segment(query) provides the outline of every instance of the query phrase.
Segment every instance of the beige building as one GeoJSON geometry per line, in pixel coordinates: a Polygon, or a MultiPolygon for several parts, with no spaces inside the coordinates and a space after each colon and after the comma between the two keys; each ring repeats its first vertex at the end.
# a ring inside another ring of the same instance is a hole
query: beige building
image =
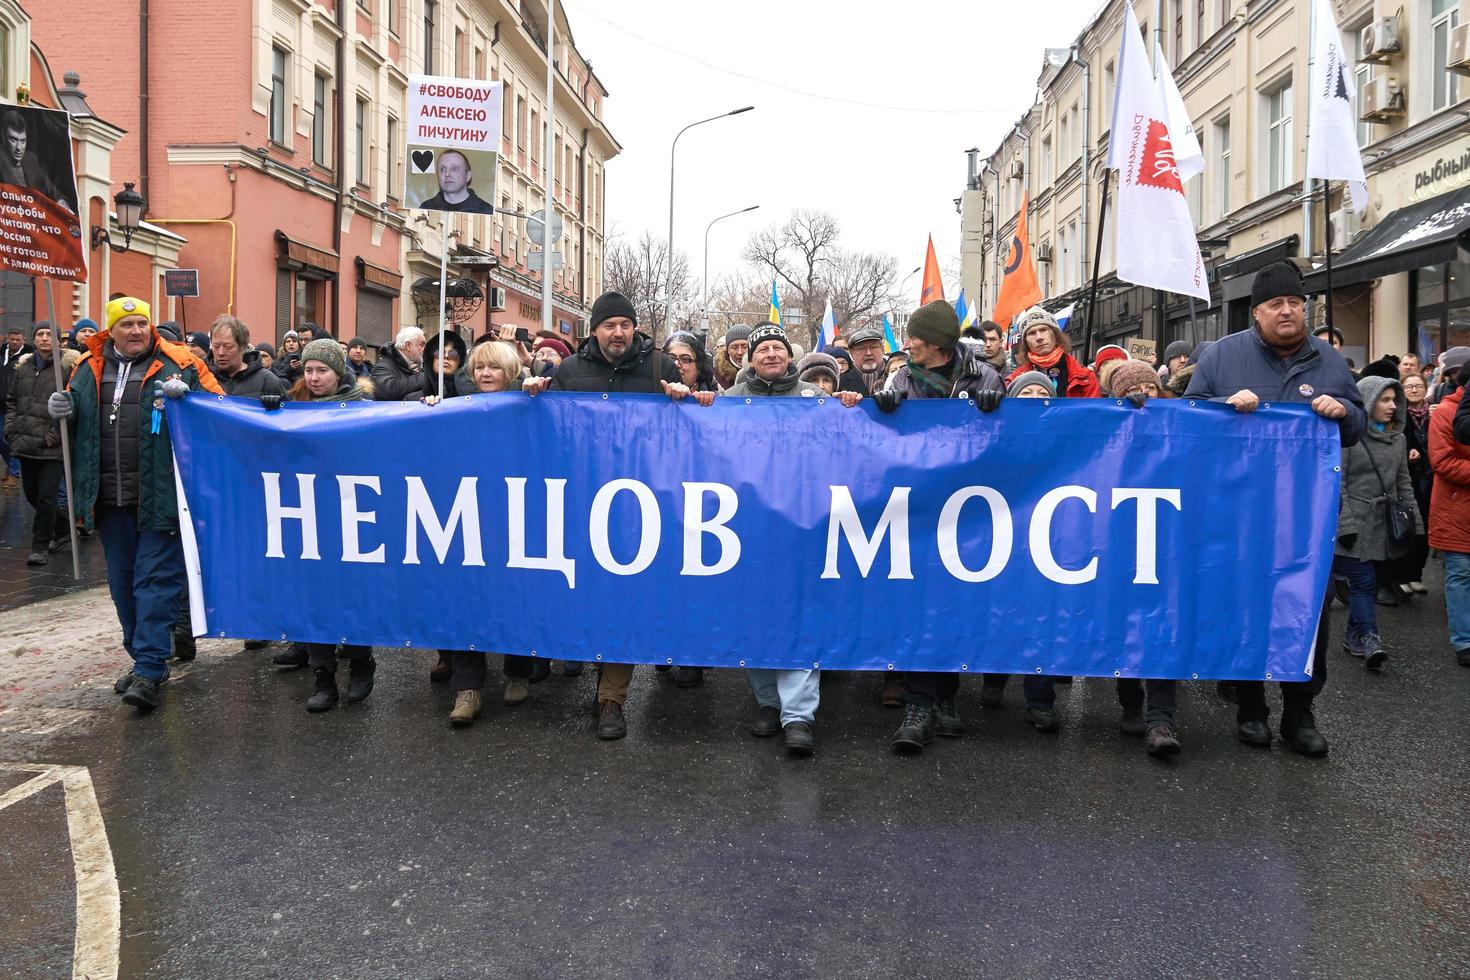
{"type": "MultiPolygon", "coordinates": [[[[961,200],[963,285],[992,309],[1024,193],[1029,195],[1029,239],[1048,308],[1078,304],[1069,328],[1075,344],[1098,345],[1138,337],[1166,343],[1210,339],[1248,327],[1250,278],[1264,264],[1290,256],[1310,271],[1322,266],[1327,223],[1333,227],[1334,323],[1345,335],[1345,352],[1359,364],[1383,354],[1413,350],[1431,356],[1448,346],[1470,343],[1470,262],[1460,240],[1470,227],[1470,115],[1469,12],[1453,0],[1350,0],[1333,7],[1356,66],[1360,138],[1371,200],[1362,218],[1349,211],[1340,181],[1324,207],[1319,182],[1304,189],[1310,3],[1306,0],[1162,0],[1135,4],[1135,15],[1171,66],[1204,151],[1206,170],[1185,186],[1210,275],[1211,303],[1190,305],[1186,298],[1117,281],[1111,213],[1099,244],[1097,228],[1125,0],[1113,0],[1072,44],[1044,52],[1035,102],[987,158],[972,150],[966,191],[961,200]],[[1095,260],[1100,272],[1095,315],[1088,324],[1087,290],[1095,260]]],[[[1309,290],[1320,293],[1324,276],[1308,275],[1309,290]]],[[[1324,304],[1314,303],[1313,316],[1321,321],[1324,304]]]]}

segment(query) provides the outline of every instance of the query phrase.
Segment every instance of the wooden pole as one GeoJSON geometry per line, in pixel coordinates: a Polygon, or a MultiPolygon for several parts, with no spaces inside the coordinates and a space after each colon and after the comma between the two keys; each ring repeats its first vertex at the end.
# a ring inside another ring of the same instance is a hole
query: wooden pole
{"type": "MultiPolygon", "coordinates": [[[[57,420],[57,424],[60,432],[67,503],[67,523],[70,539],[74,579],[81,580],[79,546],[74,507],[74,488],[69,440],[69,420],[57,420]]],[[[52,323],[53,347],[52,359],[57,392],[66,391],[66,384],[61,365],[63,354],[60,326],[55,319],[55,308],[52,281],[46,278],[45,287],[48,321],[52,323]]]]}

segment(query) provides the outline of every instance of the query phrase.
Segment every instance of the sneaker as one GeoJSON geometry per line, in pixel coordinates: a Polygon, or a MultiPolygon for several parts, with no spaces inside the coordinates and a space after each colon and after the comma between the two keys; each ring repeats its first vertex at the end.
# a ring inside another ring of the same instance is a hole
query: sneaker
{"type": "Polygon", "coordinates": [[[891,748],[896,752],[903,754],[919,754],[924,746],[931,743],[934,735],[934,711],[932,707],[912,704],[906,704],[903,720],[890,742],[891,748]]]}
{"type": "Polygon", "coordinates": [[[1361,637],[1361,643],[1366,669],[1376,672],[1380,671],[1388,659],[1388,653],[1379,635],[1375,633],[1368,633],[1361,637]]]}
{"type": "Polygon", "coordinates": [[[1271,745],[1272,739],[1271,733],[1264,720],[1249,719],[1238,723],[1237,736],[1239,741],[1252,747],[1267,748],[1271,745]]]}
{"type": "Polygon", "coordinates": [[[1411,591],[1416,594],[1427,594],[1427,589],[1421,581],[1413,581],[1408,584],[1411,591]]]}
{"type": "Polygon", "coordinates": [[[905,688],[902,672],[890,671],[885,674],[885,682],[880,696],[882,706],[897,708],[904,706],[903,696],[905,688]]]}
{"type": "Polygon", "coordinates": [[[457,693],[454,706],[449,716],[450,727],[460,728],[472,725],[475,719],[480,715],[482,707],[481,694],[475,690],[463,690],[457,693]]]}
{"type": "Polygon", "coordinates": [[[1363,637],[1353,629],[1349,629],[1345,634],[1342,646],[1343,651],[1353,656],[1362,658],[1364,656],[1363,637]]]}
{"type": "Polygon", "coordinates": [[[957,738],[963,736],[967,729],[959,715],[953,700],[943,700],[935,702],[934,711],[934,734],[941,737],[950,738],[957,738]]]}
{"type": "Polygon", "coordinates": [[[1407,583],[1400,583],[1398,586],[1398,590],[1406,597],[1412,597],[1413,593],[1411,586],[1407,583]]]}
{"type": "Polygon", "coordinates": [[[1119,724],[1120,731],[1129,735],[1136,736],[1145,735],[1146,729],[1142,707],[1135,707],[1123,708],[1119,724]]]}
{"type": "Polygon", "coordinates": [[[1378,588],[1376,601],[1380,605],[1392,607],[1402,605],[1403,600],[1396,591],[1385,585],[1378,588]]]}
{"type": "Polygon", "coordinates": [[[1281,723],[1280,734],[1283,741],[1296,752],[1305,756],[1318,758],[1327,756],[1329,749],[1327,741],[1316,728],[1314,717],[1311,711],[1307,710],[1294,718],[1283,715],[1281,723]]]}
{"type": "Polygon", "coordinates": [[[14,489],[20,485],[18,478],[12,474],[8,473],[0,480],[0,486],[7,490],[14,489]]]}
{"type": "Polygon", "coordinates": [[[47,550],[52,554],[58,553],[66,549],[70,546],[70,536],[56,538],[51,541],[47,550]]]}
{"type": "Polygon", "coordinates": [[[674,683],[677,688],[684,689],[690,689],[700,686],[704,683],[703,668],[697,667],[686,667],[680,666],[675,669],[674,683]]]}
{"type": "Polygon", "coordinates": [[[596,731],[597,737],[602,740],[617,740],[625,737],[627,730],[623,707],[620,703],[611,700],[599,702],[598,708],[598,719],[596,731]]]}
{"type": "Polygon", "coordinates": [[[135,675],[132,683],[128,685],[122,696],[123,702],[137,708],[140,713],[149,713],[158,707],[160,702],[159,683],[151,679],[135,675]]]}
{"type": "Polygon", "coordinates": [[[530,689],[529,680],[522,678],[506,678],[503,694],[503,702],[508,706],[519,706],[528,700],[530,689]]]}
{"type": "Polygon", "coordinates": [[[1047,707],[1028,707],[1025,713],[1027,721],[1039,732],[1051,733],[1058,730],[1059,726],[1054,709],[1047,707]]]}
{"type": "Polygon", "coordinates": [[[29,554],[26,561],[27,566],[34,567],[46,566],[49,562],[49,557],[48,552],[44,551],[34,551],[29,554]]]}
{"type": "Polygon", "coordinates": [[[1150,727],[1147,731],[1145,741],[1146,752],[1150,757],[1163,758],[1179,755],[1181,747],[1172,725],[1165,723],[1150,727]]]}
{"type": "Polygon", "coordinates": [[[789,754],[794,757],[805,758],[813,755],[815,748],[815,739],[810,722],[796,721],[785,726],[784,746],[789,754]]]}
{"type": "Polygon", "coordinates": [[[756,718],[750,725],[750,731],[753,736],[762,738],[773,736],[782,730],[780,719],[780,709],[773,706],[760,706],[756,718]]]}

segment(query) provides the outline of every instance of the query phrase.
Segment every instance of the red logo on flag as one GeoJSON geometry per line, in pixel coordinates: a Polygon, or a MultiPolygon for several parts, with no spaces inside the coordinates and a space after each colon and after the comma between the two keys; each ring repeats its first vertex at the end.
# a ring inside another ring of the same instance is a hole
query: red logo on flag
{"type": "Polygon", "coordinates": [[[1140,186],[1151,186],[1183,193],[1183,188],[1179,177],[1169,132],[1167,126],[1159,120],[1150,119],[1137,181],[1140,186]]]}

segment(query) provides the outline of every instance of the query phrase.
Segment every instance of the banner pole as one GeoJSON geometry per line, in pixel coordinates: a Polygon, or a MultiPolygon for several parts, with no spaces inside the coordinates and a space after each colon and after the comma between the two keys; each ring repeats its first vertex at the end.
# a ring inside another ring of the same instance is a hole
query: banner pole
{"type": "MultiPolygon", "coordinates": [[[[74,508],[74,489],[69,438],[68,420],[60,420],[55,423],[59,427],[67,505],[67,523],[71,546],[73,573],[76,580],[81,580],[78,538],[74,508]]],[[[52,324],[53,352],[52,360],[57,392],[63,392],[66,384],[61,365],[63,350],[61,345],[59,325],[56,320],[52,280],[48,278],[44,281],[47,307],[47,319],[52,324]]]]}
{"type": "Polygon", "coordinates": [[[1330,180],[1322,179],[1322,209],[1324,217],[1324,245],[1326,284],[1325,297],[1325,322],[1330,331],[1334,326],[1333,307],[1332,252],[1333,245],[1331,221],[1331,213],[1329,209],[1329,190],[1330,180]]]}
{"type": "Polygon", "coordinates": [[[1190,321],[1191,347],[1196,346],[1199,342],[1199,331],[1197,319],[1195,298],[1191,293],[1188,297],[1188,305],[1190,321]]]}
{"type": "Polygon", "coordinates": [[[1092,347],[1096,297],[1100,267],[1100,257],[1105,226],[1111,180],[1109,171],[1105,169],[1098,221],[1098,226],[1093,258],[1093,268],[1088,298],[1086,326],[1084,333],[1084,347],[1082,360],[1085,362],[1092,347]]]}
{"type": "Polygon", "coordinates": [[[439,283],[439,295],[438,370],[438,397],[442,401],[444,394],[444,361],[443,354],[447,340],[446,335],[447,271],[449,241],[446,212],[440,210],[441,250],[441,257],[439,283]]]}

